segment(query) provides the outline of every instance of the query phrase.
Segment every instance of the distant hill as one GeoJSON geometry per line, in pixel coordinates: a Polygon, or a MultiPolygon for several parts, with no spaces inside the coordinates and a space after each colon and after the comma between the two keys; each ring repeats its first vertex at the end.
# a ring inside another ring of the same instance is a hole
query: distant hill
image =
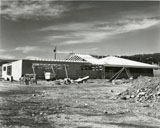
{"type": "Polygon", "coordinates": [[[0,66],[3,66],[1,65],[7,63],[12,62],[17,60],[5,59],[0,59],[0,66]]]}
{"type": "MultiPolygon", "coordinates": [[[[118,56],[116,57],[121,57],[122,58],[131,60],[135,61],[144,62],[142,63],[154,64],[152,63],[157,64],[159,64],[160,66],[160,53],[154,53],[152,54],[140,54],[129,56],[118,56]]],[[[101,58],[107,57],[108,56],[104,56],[92,55],[92,56],[100,59],[101,58]]]]}
{"type": "Polygon", "coordinates": [[[158,64],[160,65],[160,53],[154,53],[152,54],[141,54],[129,56],[119,56],[119,57],[132,60],[146,63],[153,64],[151,63],[158,64]]]}

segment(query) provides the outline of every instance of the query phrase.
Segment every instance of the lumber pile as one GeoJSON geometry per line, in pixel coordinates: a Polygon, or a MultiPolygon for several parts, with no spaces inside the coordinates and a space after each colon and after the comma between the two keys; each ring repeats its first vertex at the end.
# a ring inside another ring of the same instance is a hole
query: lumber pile
{"type": "Polygon", "coordinates": [[[89,76],[85,76],[87,77],[79,78],[76,80],[75,81],[75,82],[80,83],[86,82],[89,78],[89,76]]]}

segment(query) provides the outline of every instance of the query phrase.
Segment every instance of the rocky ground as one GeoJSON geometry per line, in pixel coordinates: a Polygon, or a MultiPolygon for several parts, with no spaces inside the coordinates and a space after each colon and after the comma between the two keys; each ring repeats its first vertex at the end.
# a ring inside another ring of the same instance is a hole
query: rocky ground
{"type": "Polygon", "coordinates": [[[38,81],[38,85],[25,85],[14,82],[12,83],[4,81],[0,81],[0,127],[3,128],[160,128],[160,105],[159,94],[160,78],[143,77],[139,77],[138,79],[130,81],[126,80],[118,80],[113,83],[108,82],[105,80],[88,80],[87,83],[64,85],[66,84],[58,84],[52,81],[48,82],[44,81],[38,81]]]}
{"type": "Polygon", "coordinates": [[[156,77],[152,78],[148,77],[139,77],[139,78],[133,81],[133,85],[124,92],[123,92],[118,95],[118,99],[119,98],[126,100],[132,100],[136,102],[142,102],[151,103],[160,102],[160,77],[156,77]]]}

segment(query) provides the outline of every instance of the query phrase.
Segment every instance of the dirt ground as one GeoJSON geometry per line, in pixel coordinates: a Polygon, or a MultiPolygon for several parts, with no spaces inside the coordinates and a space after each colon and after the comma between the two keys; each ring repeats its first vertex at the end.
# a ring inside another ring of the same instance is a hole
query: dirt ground
{"type": "Polygon", "coordinates": [[[3,128],[160,128],[160,102],[148,103],[139,103],[128,100],[122,100],[115,97],[119,94],[127,89],[132,86],[132,82],[126,83],[117,84],[113,84],[104,80],[90,80],[86,83],[65,85],[64,84],[58,85],[52,81],[48,82],[44,81],[38,81],[38,85],[25,85],[14,82],[10,83],[5,81],[0,81],[0,127],[3,128]]]}

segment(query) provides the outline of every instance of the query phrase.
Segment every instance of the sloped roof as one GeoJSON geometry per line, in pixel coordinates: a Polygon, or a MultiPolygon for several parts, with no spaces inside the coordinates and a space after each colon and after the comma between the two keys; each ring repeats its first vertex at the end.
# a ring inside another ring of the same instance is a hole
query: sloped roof
{"type": "Polygon", "coordinates": [[[82,61],[97,65],[101,65],[118,67],[127,67],[142,68],[159,68],[158,66],[144,63],[130,60],[117,57],[111,56],[110,56],[100,59],[95,58],[90,55],[80,54],[73,54],[66,59],[67,60],[78,61],[82,61]]]}
{"type": "Polygon", "coordinates": [[[65,60],[72,60],[76,61],[74,60],[79,61],[83,61],[88,62],[92,64],[100,65],[104,65],[98,60],[100,59],[97,59],[91,56],[92,55],[78,54],[71,54],[73,55],[69,56],[70,57],[65,60]]]}
{"type": "Polygon", "coordinates": [[[145,68],[158,68],[158,66],[144,63],[130,60],[117,57],[111,56],[108,57],[100,59],[101,62],[104,63],[105,66],[114,66],[121,67],[119,66],[123,67],[121,66],[126,67],[130,67],[145,68]]]}

